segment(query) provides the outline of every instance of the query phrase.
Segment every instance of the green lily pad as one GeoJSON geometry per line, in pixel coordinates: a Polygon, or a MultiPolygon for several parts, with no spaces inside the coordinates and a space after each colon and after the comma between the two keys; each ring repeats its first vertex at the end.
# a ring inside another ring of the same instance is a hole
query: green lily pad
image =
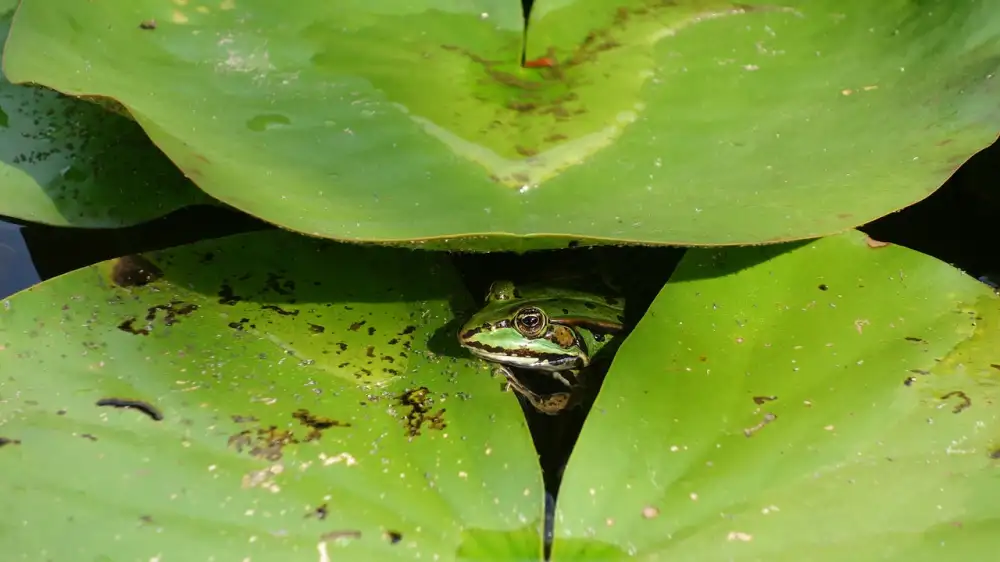
{"type": "MultiPolygon", "coordinates": [[[[0,177],[0,215],[51,225],[100,228],[129,226],[159,217],[187,205],[211,203],[212,199],[199,190],[150,142],[141,128],[130,120],[113,115],[90,103],[68,97],[44,88],[12,84],[0,75],[0,177]]],[[[0,37],[7,38],[14,6],[0,7],[0,37]]]]}
{"type": "Polygon", "coordinates": [[[471,359],[455,359],[454,313],[470,306],[468,297],[444,256],[393,249],[349,247],[271,231],[235,236],[95,265],[45,282],[2,302],[0,317],[0,471],[4,476],[4,509],[0,515],[0,548],[9,559],[168,560],[251,559],[255,561],[320,560],[484,560],[484,550],[513,561],[540,558],[543,488],[531,440],[515,397],[471,359]]]}
{"type": "Polygon", "coordinates": [[[123,103],[152,138],[206,193],[267,221],[320,237],[388,242],[432,240],[435,246],[482,249],[562,246],[570,241],[700,245],[757,243],[817,236],[842,231],[913,203],[935,190],[965,159],[994,140],[1000,122],[994,74],[1000,69],[1000,12],[976,0],[918,2],[894,0],[873,8],[867,0],[790,0],[784,3],[711,0],[639,0],[537,1],[525,34],[518,0],[349,2],[300,1],[288,6],[264,0],[175,1],[131,0],[23,0],[4,65],[12,80],[37,82],[67,93],[110,97],[123,103]]]}
{"type": "Polygon", "coordinates": [[[870,248],[862,234],[851,233],[804,244],[690,252],[618,353],[566,470],[557,506],[553,560],[876,560],[988,560],[1000,546],[1000,422],[997,415],[1000,387],[1000,299],[990,289],[940,261],[900,247],[870,248]]]}

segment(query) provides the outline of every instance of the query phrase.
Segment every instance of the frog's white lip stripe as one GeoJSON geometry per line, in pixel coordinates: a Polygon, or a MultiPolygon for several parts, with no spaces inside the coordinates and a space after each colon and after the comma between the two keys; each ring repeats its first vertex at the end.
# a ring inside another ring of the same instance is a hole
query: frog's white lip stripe
{"type": "Polygon", "coordinates": [[[470,345],[468,347],[472,353],[486,360],[514,367],[525,369],[552,371],[566,370],[586,366],[579,357],[553,354],[544,354],[540,356],[515,356],[503,351],[494,352],[470,345]]]}

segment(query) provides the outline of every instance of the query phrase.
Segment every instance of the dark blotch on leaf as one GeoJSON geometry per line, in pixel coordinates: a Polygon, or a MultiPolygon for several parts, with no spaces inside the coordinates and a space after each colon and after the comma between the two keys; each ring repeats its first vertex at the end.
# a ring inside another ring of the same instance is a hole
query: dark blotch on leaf
{"type": "Polygon", "coordinates": [[[990,364],[991,367],[995,369],[1000,370],[1000,364],[990,364]]]}
{"type": "Polygon", "coordinates": [[[306,514],[306,517],[315,517],[319,520],[323,520],[327,517],[328,513],[328,508],[326,502],[317,507],[311,512],[306,514]]]}
{"type": "Polygon", "coordinates": [[[137,318],[131,317],[126,319],[116,327],[120,330],[135,335],[149,336],[150,332],[149,328],[136,328],[134,324],[137,318]]]}
{"type": "Polygon", "coordinates": [[[821,284],[817,287],[822,291],[826,291],[830,288],[825,284],[821,284]]]}
{"type": "Polygon", "coordinates": [[[97,441],[98,439],[97,437],[91,434],[87,433],[83,434],[81,434],[80,437],[87,439],[91,441],[97,441]]]}
{"type": "Polygon", "coordinates": [[[9,445],[20,445],[21,443],[20,439],[15,439],[0,437],[0,448],[9,445]]]}
{"type": "Polygon", "coordinates": [[[908,336],[909,337],[905,337],[905,340],[913,342],[922,343],[928,343],[923,339],[918,337],[908,336]]]}
{"type": "Polygon", "coordinates": [[[157,26],[155,19],[151,19],[143,21],[139,24],[140,29],[145,30],[155,30],[157,26]]]}
{"type": "Polygon", "coordinates": [[[991,451],[990,456],[991,459],[1000,459],[1000,448],[998,448],[991,451]]]}
{"type": "Polygon", "coordinates": [[[385,539],[392,544],[396,544],[400,542],[402,538],[402,534],[397,531],[389,530],[384,533],[385,539]]]}
{"type": "Polygon", "coordinates": [[[322,431],[334,427],[351,427],[351,423],[343,422],[326,417],[314,415],[305,409],[300,409],[292,413],[292,417],[310,429],[303,441],[310,441],[317,440],[322,437],[322,431]]]}
{"type": "Polygon", "coordinates": [[[310,331],[314,333],[321,333],[325,332],[325,326],[310,323],[309,326],[310,331]]]}
{"type": "Polygon", "coordinates": [[[420,387],[413,390],[408,391],[397,397],[398,404],[411,409],[405,418],[407,434],[412,437],[421,435],[421,429],[426,426],[430,429],[442,430],[447,426],[443,418],[445,412],[443,408],[432,414],[433,400],[427,387],[420,387]]]}
{"type": "Polygon", "coordinates": [[[361,321],[355,322],[350,325],[349,330],[353,331],[357,331],[367,322],[364,320],[361,321]]]}
{"type": "Polygon", "coordinates": [[[954,414],[957,414],[968,408],[972,405],[971,399],[962,391],[952,391],[940,397],[943,401],[954,396],[960,397],[960,401],[952,410],[954,414]]]}
{"type": "Polygon", "coordinates": [[[265,285],[265,289],[283,295],[291,295],[295,289],[295,285],[294,281],[285,279],[274,273],[269,273],[265,285]]]}
{"type": "Polygon", "coordinates": [[[163,274],[159,268],[143,257],[139,255],[131,255],[119,258],[115,263],[112,269],[111,278],[114,284],[121,287],[142,286],[146,285],[161,278],[163,274]]]}
{"type": "Polygon", "coordinates": [[[296,316],[299,314],[299,310],[293,310],[291,311],[285,310],[275,305],[261,305],[261,308],[265,310],[271,310],[276,312],[281,315],[286,316],[296,316]]]}
{"type": "Polygon", "coordinates": [[[165,311],[163,322],[167,327],[173,325],[177,320],[179,316],[186,316],[199,309],[198,305],[194,304],[185,303],[181,301],[173,301],[164,305],[156,305],[148,308],[145,319],[150,323],[156,319],[158,311],[165,311]]]}
{"type": "Polygon", "coordinates": [[[369,327],[367,331],[369,336],[373,336],[376,332],[376,328],[374,327],[369,327]]]}
{"type": "Polygon", "coordinates": [[[770,401],[773,401],[777,399],[777,396],[753,396],[753,400],[755,404],[760,405],[770,401]]]}
{"type": "Polygon", "coordinates": [[[219,304],[228,305],[233,305],[242,300],[242,297],[236,296],[231,286],[227,284],[223,284],[218,292],[219,300],[219,304]]]}
{"type": "Polygon", "coordinates": [[[118,408],[123,408],[134,409],[139,411],[156,421],[160,421],[164,419],[162,413],[156,408],[145,401],[115,398],[105,398],[97,401],[96,406],[108,406],[118,408]]]}
{"type": "Polygon", "coordinates": [[[416,327],[411,325],[409,326],[408,326],[401,332],[397,335],[407,335],[411,334],[416,331],[416,327]]]}
{"type": "Polygon", "coordinates": [[[910,386],[916,381],[915,377],[910,376],[912,377],[908,377],[905,379],[903,384],[906,386],[910,386]]]}

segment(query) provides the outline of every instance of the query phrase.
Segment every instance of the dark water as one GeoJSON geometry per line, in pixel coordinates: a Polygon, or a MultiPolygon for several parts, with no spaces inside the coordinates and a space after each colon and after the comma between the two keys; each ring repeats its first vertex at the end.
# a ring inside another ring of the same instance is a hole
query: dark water
{"type": "Polygon", "coordinates": [[[0,298],[14,293],[30,286],[41,280],[32,262],[30,253],[22,235],[20,226],[0,221],[0,298]]]}

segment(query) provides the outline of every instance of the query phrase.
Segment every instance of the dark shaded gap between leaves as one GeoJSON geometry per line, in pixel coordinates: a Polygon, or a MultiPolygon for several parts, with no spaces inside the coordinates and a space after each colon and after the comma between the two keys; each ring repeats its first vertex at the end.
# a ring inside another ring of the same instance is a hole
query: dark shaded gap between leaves
{"type": "Polygon", "coordinates": [[[523,67],[526,61],[527,34],[530,21],[530,13],[534,3],[534,0],[522,0],[522,11],[524,24],[523,29],[522,48],[520,64],[523,67]]]}

